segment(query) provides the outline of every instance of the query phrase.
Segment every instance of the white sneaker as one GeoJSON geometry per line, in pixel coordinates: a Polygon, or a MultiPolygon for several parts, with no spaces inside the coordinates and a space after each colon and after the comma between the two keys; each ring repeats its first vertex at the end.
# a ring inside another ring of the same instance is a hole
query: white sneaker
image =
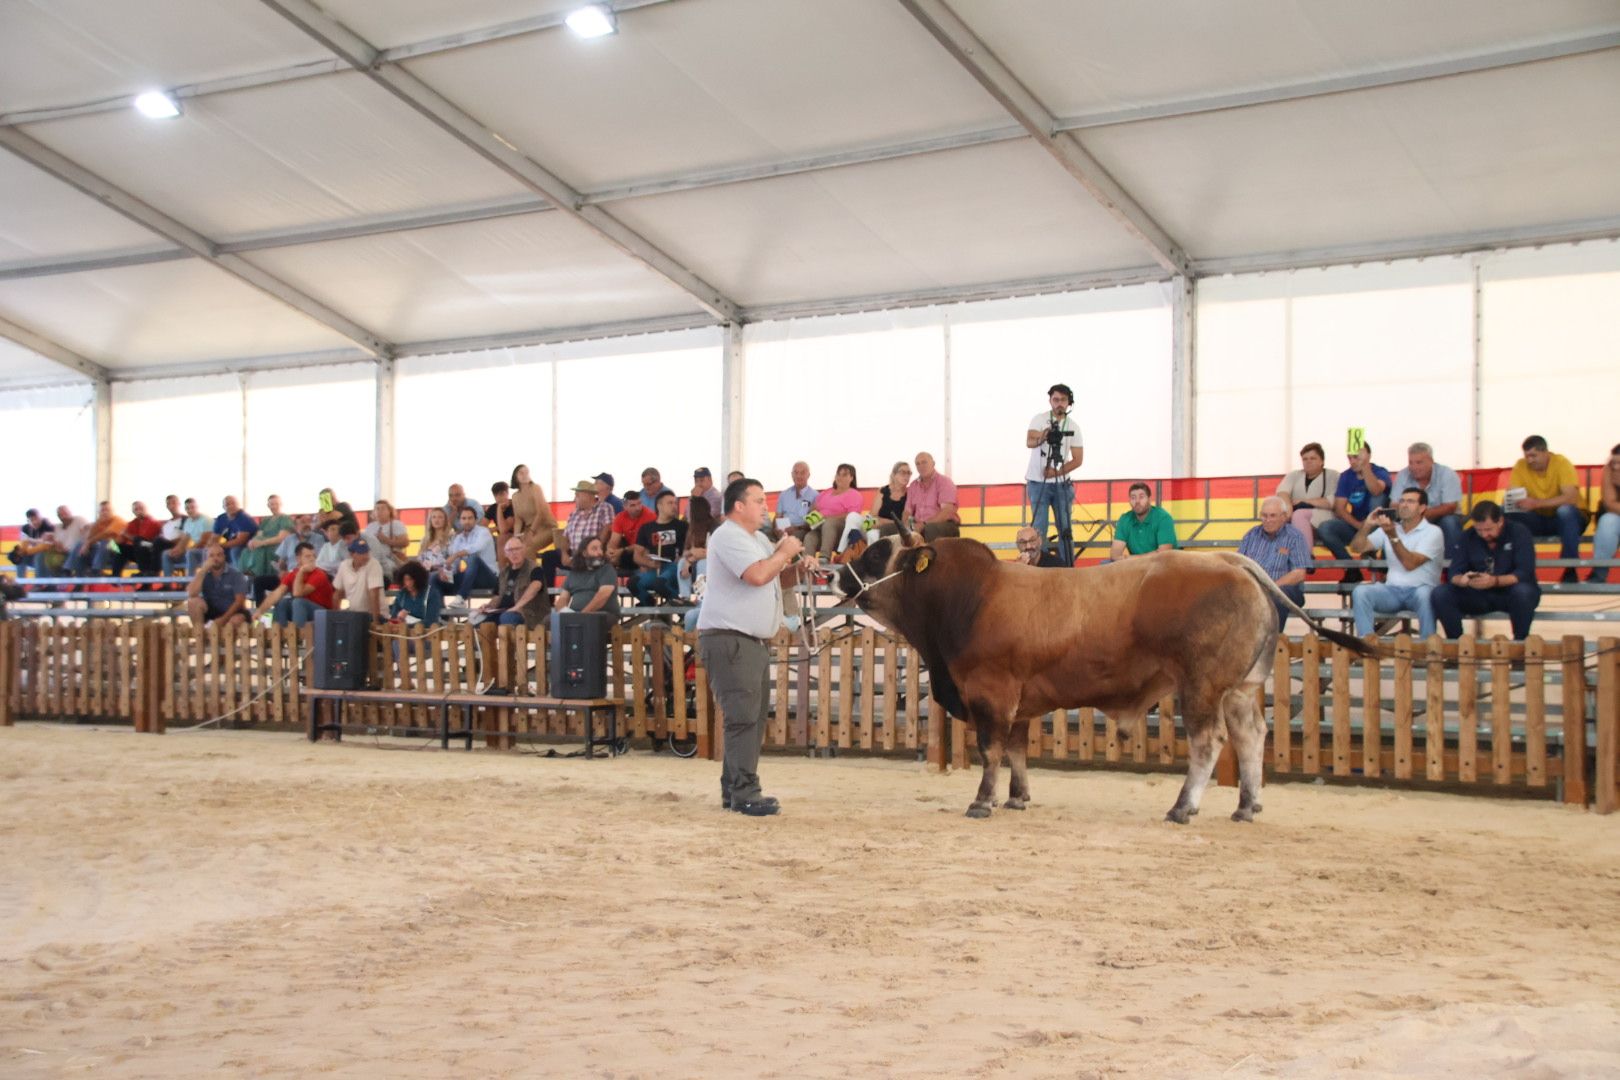
{"type": "Polygon", "coordinates": [[[453,595],[444,599],[443,606],[448,609],[459,610],[465,610],[468,606],[467,601],[458,595],[453,595]]]}

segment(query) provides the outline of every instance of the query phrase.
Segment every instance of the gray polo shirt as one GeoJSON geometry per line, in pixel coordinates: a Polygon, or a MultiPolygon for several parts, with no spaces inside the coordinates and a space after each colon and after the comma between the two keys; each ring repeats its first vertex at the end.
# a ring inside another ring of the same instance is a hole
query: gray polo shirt
{"type": "Polygon", "coordinates": [[[737,631],[756,638],[767,639],[774,636],[781,623],[782,601],[779,581],[773,578],[768,585],[756,586],[747,584],[741,576],[749,566],[773,554],[773,546],[761,531],[752,533],[731,521],[727,520],[708,537],[706,589],[698,620],[698,631],[722,629],[737,631]]]}
{"type": "Polygon", "coordinates": [[[1462,495],[1460,479],[1457,473],[1447,466],[1435,462],[1432,468],[1430,482],[1426,485],[1418,484],[1412,477],[1410,468],[1404,468],[1396,475],[1389,492],[1389,500],[1393,505],[1408,487],[1420,487],[1424,489],[1430,506],[1442,505],[1448,503],[1460,502],[1462,495]]]}
{"type": "Polygon", "coordinates": [[[211,573],[204,576],[201,588],[201,594],[209,611],[221,612],[229,608],[238,596],[246,596],[249,590],[250,584],[246,576],[237,569],[227,564],[217,573],[211,573]]]}

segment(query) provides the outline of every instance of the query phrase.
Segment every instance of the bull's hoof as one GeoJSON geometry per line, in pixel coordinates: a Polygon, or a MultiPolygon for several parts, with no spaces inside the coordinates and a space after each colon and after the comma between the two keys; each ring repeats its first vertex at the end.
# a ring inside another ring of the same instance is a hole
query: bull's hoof
{"type": "Polygon", "coordinates": [[[1190,811],[1181,807],[1173,807],[1166,815],[1166,820],[1177,824],[1184,825],[1188,823],[1192,815],[1195,811],[1190,811]]]}
{"type": "Polygon", "coordinates": [[[991,811],[990,807],[981,805],[971,805],[966,812],[966,817],[977,819],[984,819],[991,817],[991,811]]]}
{"type": "Polygon", "coordinates": [[[1252,823],[1254,819],[1254,810],[1247,808],[1239,808],[1231,815],[1231,819],[1235,822],[1247,822],[1252,823]]]}
{"type": "Polygon", "coordinates": [[[1025,799],[1010,798],[1003,804],[1005,809],[1012,810],[1022,810],[1026,809],[1027,803],[1025,799]]]}

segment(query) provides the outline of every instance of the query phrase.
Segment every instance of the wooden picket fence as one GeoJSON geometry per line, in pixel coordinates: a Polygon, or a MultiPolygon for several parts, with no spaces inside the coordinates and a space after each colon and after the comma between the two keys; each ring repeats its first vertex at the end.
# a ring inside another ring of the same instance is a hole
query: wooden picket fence
{"type": "MultiPolygon", "coordinates": [[[[1260,694],[1271,732],[1267,762],[1272,776],[1441,784],[1466,789],[1538,793],[1608,813],[1620,806],[1620,641],[1602,638],[1593,657],[1582,637],[1414,642],[1404,635],[1394,639],[1394,659],[1365,659],[1313,636],[1278,641],[1272,678],[1260,694]]],[[[303,730],[312,651],[311,629],[246,627],[200,630],[170,620],[0,622],[0,726],[17,716],[133,723],[138,732],[205,724],[303,730]]],[[[976,756],[973,732],[925,695],[926,674],[912,646],[873,627],[849,626],[826,634],[821,650],[811,655],[785,630],[773,641],[773,692],[765,744],[777,748],[912,754],[938,768],[966,768],[976,756]]],[[[387,628],[372,635],[370,669],[376,690],[471,692],[492,679],[523,697],[545,693],[549,657],[547,629],[455,625],[434,630],[387,628]]],[[[720,719],[696,653],[695,635],[657,621],[616,627],[610,649],[609,696],[623,703],[621,734],[634,739],[694,740],[700,757],[719,756],[720,719]]],[[[1114,719],[1085,708],[1050,714],[1031,732],[1032,761],[1126,768],[1183,768],[1188,750],[1171,699],[1138,731],[1122,731],[1114,719]]],[[[493,697],[485,710],[489,745],[509,748],[513,732],[572,737],[578,722],[560,714],[506,709],[493,697]]],[[[351,705],[351,721],[398,733],[425,733],[435,722],[426,705],[351,705]]],[[[1229,757],[1220,774],[1232,780],[1229,757]]]]}

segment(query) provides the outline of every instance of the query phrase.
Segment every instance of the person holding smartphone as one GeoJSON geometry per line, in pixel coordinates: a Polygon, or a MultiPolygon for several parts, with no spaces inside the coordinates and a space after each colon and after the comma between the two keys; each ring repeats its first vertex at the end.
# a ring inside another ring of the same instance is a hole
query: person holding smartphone
{"type": "Polygon", "coordinates": [[[1395,506],[1372,509],[1352,540],[1349,548],[1358,556],[1373,551],[1388,557],[1388,571],[1385,583],[1358,583],[1351,595],[1356,635],[1365,636],[1374,632],[1374,613],[1389,614],[1409,609],[1419,615],[1420,637],[1425,640],[1434,634],[1436,621],[1430,595],[1439,584],[1444,553],[1444,537],[1441,530],[1423,517],[1428,497],[1422,488],[1412,487],[1402,492],[1395,506]]]}
{"type": "Polygon", "coordinates": [[[1535,538],[1521,523],[1506,519],[1501,507],[1492,500],[1476,502],[1470,515],[1473,528],[1465,531],[1450,568],[1450,582],[1436,588],[1431,597],[1436,616],[1448,639],[1461,637],[1463,616],[1473,617],[1495,612],[1508,613],[1515,640],[1526,638],[1542,593],[1536,578],[1535,538]]]}

